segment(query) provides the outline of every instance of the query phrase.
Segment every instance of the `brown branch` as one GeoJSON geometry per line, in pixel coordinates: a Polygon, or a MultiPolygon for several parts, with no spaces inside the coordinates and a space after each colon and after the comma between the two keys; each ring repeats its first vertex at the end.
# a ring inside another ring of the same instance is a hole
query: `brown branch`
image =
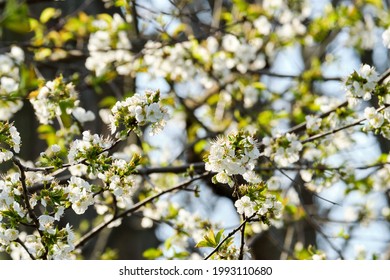
{"type": "MultiPolygon", "coordinates": [[[[48,2],[60,2],[57,0],[25,0],[25,3],[29,5],[41,3],[48,2]]],[[[5,1],[0,3],[0,9],[4,9],[7,3],[7,1],[5,1]]],[[[65,0],[61,0],[61,2],[65,2],[65,0]]]]}
{"type": "MultiPolygon", "coordinates": [[[[321,227],[317,224],[315,222],[311,216],[306,215],[305,218],[306,222],[317,232],[324,238],[335,252],[339,255],[340,259],[344,259],[344,257],[341,251],[333,244],[322,230],[321,227]]],[[[301,189],[302,185],[298,183],[286,173],[284,172],[285,171],[279,170],[282,174],[288,178],[293,184],[294,185],[300,189],[301,189]]],[[[337,203],[324,198],[313,192],[311,194],[317,197],[334,205],[340,206],[341,205],[337,203]]],[[[305,213],[309,213],[309,211],[304,203],[301,202],[301,205],[305,212],[305,213]]]]}
{"type": "MultiPolygon", "coordinates": [[[[34,224],[36,229],[39,233],[42,238],[44,236],[43,232],[39,229],[40,227],[39,221],[32,208],[29,199],[29,193],[26,184],[26,178],[24,166],[22,164],[15,156],[13,159],[14,164],[19,168],[20,174],[20,179],[22,186],[25,206],[27,209],[28,213],[32,220],[34,224]]],[[[45,252],[43,256],[44,259],[48,258],[47,257],[47,249],[45,246],[45,252]]]]}
{"type": "Polygon", "coordinates": [[[33,211],[33,210],[29,201],[29,193],[26,184],[26,178],[24,166],[22,164],[18,159],[14,157],[13,160],[13,161],[15,164],[19,169],[21,176],[20,180],[21,180],[22,187],[23,191],[24,202],[29,214],[29,215],[33,221],[37,229],[40,227],[39,224],[37,217],[33,211]]]}
{"type": "Polygon", "coordinates": [[[147,175],[155,173],[182,173],[187,171],[192,168],[196,171],[204,171],[205,166],[205,162],[196,162],[198,163],[183,164],[185,165],[177,166],[158,167],[154,167],[142,168],[136,170],[137,173],[143,175],[147,175]]]}
{"type": "Polygon", "coordinates": [[[225,242],[236,233],[241,230],[241,228],[245,226],[247,222],[248,222],[257,215],[257,212],[255,212],[252,216],[245,218],[243,222],[236,228],[231,231],[213,250],[204,258],[204,260],[208,260],[212,255],[216,253],[225,242]]]}
{"type": "MultiPolygon", "coordinates": [[[[365,118],[362,118],[354,122],[330,131],[322,133],[317,134],[310,137],[301,141],[302,144],[308,143],[318,139],[329,135],[334,134],[340,131],[359,125],[364,121],[368,119],[365,118]]],[[[390,104],[386,104],[377,109],[376,111],[379,112],[389,107],[390,105],[390,104]]]]}
{"type": "MultiPolygon", "coordinates": [[[[301,79],[302,79],[302,75],[287,74],[283,74],[271,71],[268,69],[261,69],[259,70],[247,70],[247,73],[253,74],[257,74],[274,77],[279,78],[301,79]]],[[[343,81],[343,78],[339,77],[333,77],[320,76],[313,78],[313,80],[320,81],[343,81]]]]}
{"type": "Polygon", "coordinates": [[[18,237],[15,241],[23,247],[31,259],[34,260],[36,259],[33,254],[31,254],[26,246],[23,241],[21,241],[18,237]]]}
{"type": "Polygon", "coordinates": [[[131,0],[131,13],[134,23],[134,29],[136,37],[139,37],[140,33],[138,25],[138,18],[137,5],[136,0],[131,0]]]}
{"type": "MultiPolygon", "coordinates": [[[[73,163],[68,163],[64,164],[60,167],[51,166],[43,167],[30,167],[23,165],[20,161],[20,160],[15,158],[20,166],[22,167],[24,171],[28,171],[41,172],[47,173],[55,170],[55,171],[67,168],[75,165],[82,164],[88,164],[87,159],[83,159],[77,162],[73,163]]],[[[108,147],[99,152],[98,155],[100,155],[111,150],[121,142],[122,140],[123,139],[119,138],[108,147]]],[[[132,131],[129,131],[127,135],[130,135],[128,134],[132,131]]]]}
{"type": "MultiPolygon", "coordinates": [[[[348,101],[344,101],[344,102],[340,104],[336,107],[333,109],[323,113],[318,116],[320,118],[324,118],[335,112],[339,109],[346,107],[348,105],[348,101]]],[[[303,122],[293,127],[286,132],[287,133],[296,133],[301,131],[305,129],[306,125],[306,122],[303,122]]],[[[381,74],[378,80],[378,84],[380,85],[384,83],[386,79],[390,77],[390,68],[381,74]]]]}
{"type": "MultiPolygon", "coordinates": [[[[244,256],[245,237],[245,229],[246,223],[244,223],[243,226],[242,225],[240,232],[241,230],[241,242],[239,255],[238,259],[241,260],[243,260],[244,256]]],[[[245,216],[243,213],[243,218],[245,221],[245,216]]]]}
{"type": "Polygon", "coordinates": [[[120,214],[112,217],[109,221],[104,222],[94,228],[86,234],[75,244],[75,248],[78,248],[82,246],[112,222],[118,219],[123,218],[130,215],[147,204],[165,194],[174,192],[185,188],[195,181],[199,180],[209,175],[209,172],[207,172],[192,178],[178,185],[165,190],[155,195],[149,197],[135,204],[134,206],[120,214]]]}

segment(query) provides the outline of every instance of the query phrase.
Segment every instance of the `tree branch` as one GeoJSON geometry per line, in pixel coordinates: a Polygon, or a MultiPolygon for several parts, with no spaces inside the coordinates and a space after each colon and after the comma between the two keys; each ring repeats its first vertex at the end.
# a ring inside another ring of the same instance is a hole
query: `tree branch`
{"type": "Polygon", "coordinates": [[[237,232],[241,230],[246,224],[248,222],[258,214],[256,213],[255,212],[252,216],[245,218],[243,222],[236,228],[229,233],[211,252],[204,258],[204,260],[208,260],[212,255],[216,253],[225,242],[237,232]]]}
{"type": "Polygon", "coordinates": [[[33,257],[35,256],[31,254],[26,246],[23,241],[21,241],[18,237],[15,241],[22,246],[32,260],[34,260],[37,258],[33,257]]]}
{"type": "MultiPolygon", "coordinates": [[[[362,118],[352,123],[327,132],[317,134],[306,139],[301,141],[302,144],[308,143],[318,139],[329,135],[334,134],[338,132],[360,124],[364,121],[368,119],[365,118],[362,118]]],[[[382,106],[375,111],[379,112],[389,107],[390,105],[390,104],[385,104],[387,105],[382,106]]]]}
{"type": "MultiPolygon", "coordinates": [[[[245,239],[245,231],[246,223],[244,223],[243,226],[242,225],[240,232],[241,230],[241,240],[240,251],[238,259],[241,260],[243,260],[244,256],[245,239]]],[[[243,215],[243,219],[245,220],[245,215],[243,215]]]]}
{"type": "MultiPolygon", "coordinates": [[[[337,110],[347,106],[348,105],[348,101],[344,101],[344,102],[340,104],[336,107],[333,109],[323,113],[318,116],[320,118],[324,118],[337,111],[337,110]]],[[[305,129],[306,127],[306,121],[305,121],[289,129],[286,133],[297,133],[305,129]]],[[[386,80],[386,79],[390,77],[390,68],[381,74],[378,80],[378,84],[380,85],[384,83],[386,80]]]]}
{"type": "Polygon", "coordinates": [[[78,248],[82,246],[112,222],[118,219],[128,216],[147,204],[165,194],[174,192],[185,188],[195,181],[199,180],[209,175],[209,172],[206,172],[182,183],[178,185],[165,190],[155,195],[149,197],[137,203],[132,207],[122,213],[112,217],[109,221],[104,222],[94,228],[86,234],[75,244],[75,248],[78,248]]]}
{"type": "MultiPolygon", "coordinates": [[[[29,199],[29,193],[26,184],[26,177],[24,167],[20,161],[15,157],[13,157],[13,161],[14,163],[19,169],[21,175],[20,179],[22,186],[25,206],[27,209],[28,213],[32,220],[34,224],[36,229],[39,233],[42,238],[44,236],[43,232],[39,229],[40,227],[39,221],[32,208],[29,199]]],[[[48,252],[46,247],[44,247],[45,253],[44,251],[43,259],[47,259],[47,254],[48,252]]]]}

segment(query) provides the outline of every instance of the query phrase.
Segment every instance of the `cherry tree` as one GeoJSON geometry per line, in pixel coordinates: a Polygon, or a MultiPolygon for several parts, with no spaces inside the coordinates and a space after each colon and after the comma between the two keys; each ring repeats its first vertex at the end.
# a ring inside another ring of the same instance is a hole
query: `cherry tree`
{"type": "Polygon", "coordinates": [[[164,259],[373,259],[389,257],[388,241],[390,214],[389,184],[390,94],[387,80],[389,76],[387,50],[390,46],[390,22],[388,1],[297,1],[293,0],[125,1],[119,0],[58,2],[54,1],[1,1],[0,108],[0,249],[6,257],[17,259],[95,259],[132,258],[164,259]]]}

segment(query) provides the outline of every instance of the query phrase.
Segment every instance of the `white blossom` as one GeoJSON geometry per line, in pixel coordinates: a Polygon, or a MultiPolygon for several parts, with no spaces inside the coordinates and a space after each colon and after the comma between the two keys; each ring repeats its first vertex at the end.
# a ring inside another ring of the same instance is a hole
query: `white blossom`
{"type": "Polygon", "coordinates": [[[66,189],[66,193],[68,193],[68,199],[72,204],[72,208],[76,214],[83,214],[87,210],[90,205],[94,204],[93,193],[91,189],[91,185],[86,181],[78,177],[72,176],[69,181],[69,185],[66,189]]]}
{"type": "Polygon", "coordinates": [[[374,128],[380,128],[382,125],[384,121],[384,118],[382,113],[378,112],[377,111],[374,107],[367,107],[364,111],[364,115],[366,119],[367,119],[370,126],[374,128]]]}
{"type": "Polygon", "coordinates": [[[42,215],[38,217],[39,225],[40,225],[39,230],[44,231],[52,235],[55,234],[56,230],[54,226],[55,218],[51,216],[47,215],[42,215]]]}
{"type": "Polygon", "coordinates": [[[166,109],[159,104],[159,91],[146,90],[143,94],[137,93],[123,101],[118,101],[111,110],[112,115],[110,117],[112,134],[117,131],[119,126],[124,125],[128,129],[133,129],[139,132],[139,127],[150,123],[152,128],[151,134],[156,134],[164,127],[168,116],[166,109]]]}
{"type": "Polygon", "coordinates": [[[382,37],[383,43],[386,48],[390,48],[390,28],[386,29],[382,34],[382,37]]]}
{"type": "Polygon", "coordinates": [[[347,79],[346,84],[347,95],[348,101],[350,106],[354,106],[359,103],[360,100],[368,101],[372,98],[372,94],[374,90],[379,79],[379,76],[374,67],[372,67],[366,64],[362,64],[359,70],[359,73],[354,73],[360,76],[364,80],[356,80],[354,74],[353,74],[347,79]]]}
{"type": "Polygon", "coordinates": [[[110,147],[112,143],[109,139],[105,139],[101,136],[97,134],[91,134],[90,131],[84,131],[82,135],[83,135],[83,139],[77,139],[71,143],[68,155],[68,159],[70,163],[76,163],[77,160],[87,157],[89,152],[98,149],[102,151],[110,147]]]}
{"type": "Polygon", "coordinates": [[[206,160],[205,168],[209,171],[217,172],[217,175],[214,177],[217,182],[223,183],[227,183],[231,186],[233,186],[233,182],[230,177],[236,174],[245,175],[246,178],[255,181],[261,181],[253,172],[246,173],[253,170],[257,159],[261,155],[257,147],[257,142],[253,137],[239,133],[234,133],[227,136],[217,138],[212,144],[210,148],[210,152],[206,160]],[[235,146],[236,142],[240,142],[239,146],[235,146]]]}
{"type": "Polygon", "coordinates": [[[35,235],[27,235],[25,239],[24,243],[27,248],[29,252],[29,253],[38,258],[44,254],[45,250],[44,246],[43,246],[41,238],[35,235]]]}
{"type": "Polygon", "coordinates": [[[72,112],[73,116],[81,123],[83,123],[95,120],[95,116],[93,112],[91,111],[87,111],[83,108],[81,107],[77,107],[72,110],[72,112]]]}
{"type": "Polygon", "coordinates": [[[298,161],[300,156],[299,154],[303,147],[301,142],[298,140],[296,135],[292,133],[288,133],[283,136],[278,136],[274,139],[267,137],[263,138],[263,144],[266,146],[264,151],[264,155],[271,158],[277,165],[284,167],[289,165],[298,161]],[[279,145],[280,141],[286,141],[283,146],[279,145]]]}
{"type": "Polygon", "coordinates": [[[61,151],[61,147],[59,145],[55,144],[54,144],[50,146],[50,148],[53,153],[57,153],[61,151]]]}
{"type": "Polygon", "coordinates": [[[49,81],[43,86],[30,98],[30,101],[33,106],[36,116],[41,124],[49,124],[53,122],[53,119],[61,116],[62,112],[60,105],[60,101],[66,101],[67,103],[68,109],[78,106],[78,94],[74,87],[72,83],[65,84],[61,76],[52,81],[49,81]],[[61,90],[61,94],[57,93],[61,90]]]}
{"type": "Polygon", "coordinates": [[[237,212],[240,214],[245,214],[246,217],[248,217],[252,216],[255,212],[254,208],[256,205],[256,203],[252,201],[251,200],[248,196],[244,196],[237,200],[234,205],[237,209],[237,212]]]}
{"type": "Polygon", "coordinates": [[[3,246],[8,246],[10,243],[11,242],[17,239],[19,235],[19,231],[15,229],[11,228],[5,229],[0,227],[0,245],[3,246]]]}
{"type": "Polygon", "coordinates": [[[321,125],[322,119],[318,117],[309,115],[308,115],[305,117],[306,121],[306,127],[309,131],[314,132],[318,131],[321,125]]]}
{"type": "Polygon", "coordinates": [[[266,36],[270,34],[272,27],[271,23],[268,20],[265,16],[260,16],[260,17],[256,19],[253,23],[257,30],[261,35],[265,35],[266,36]]]}
{"type": "Polygon", "coordinates": [[[280,180],[277,176],[274,176],[270,177],[267,181],[267,185],[268,189],[272,191],[273,190],[279,190],[281,188],[281,184],[280,180]]]}

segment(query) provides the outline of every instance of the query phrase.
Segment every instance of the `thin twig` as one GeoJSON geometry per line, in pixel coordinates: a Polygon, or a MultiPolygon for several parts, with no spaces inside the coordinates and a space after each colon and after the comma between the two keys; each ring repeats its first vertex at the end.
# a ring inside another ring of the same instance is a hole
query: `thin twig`
{"type": "MultiPolygon", "coordinates": [[[[242,225],[240,232],[241,230],[241,243],[240,247],[239,258],[237,259],[242,260],[243,260],[244,256],[245,239],[245,229],[246,223],[244,223],[243,226],[242,225]]],[[[243,220],[245,220],[245,215],[243,215],[243,220]]]]}
{"type": "Polygon", "coordinates": [[[209,171],[200,175],[194,177],[178,185],[165,190],[155,195],[149,197],[135,204],[134,206],[120,214],[112,217],[111,219],[107,221],[102,223],[94,228],[86,234],[75,244],[75,248],[78,248],[82,246],[112,222],[118,219],[128,216],[147,204],[165,194],[177,191],[185,188],[195,181],[203,178],[209,175],[209,171]]]}
{"type": "MultiPolygon", "coordinates": [[[[338,255],[341,260],[345,259],[343,254],[333,243],[326,234],[322,231],[321,227],[317,224],[308,216],[306,216],[305,219],[308,224],[314,228],[314,230],[320,234],[330,246],[338,255]]],[[[305,208],[304,204],[303,207],[305,208]]]]}
{"type": "Polygon", "coordinates": [[[35,256],[31,254],[26,246],[23,241],[21,241],[18,237],[15,241],[23,247],[31,259],[34,260],[37,258],[33,257],[35,256]]]}
{"type": "MultiPolygon", "coordinates": [[[[26,183],[26,176],[25,172],[24,167],[20,161],[15,156],[13,159],[14,164],[19,168],[20,174],[20,179],[22,186],[25,206],[27,209],[28,213],[41,237],[42,237],[44,236],[43,232],[39,229],[40,225],[39,221],[32,208],[29,199],[29,194],[26,183]]],[[[48,258],[47,257],[47,249],[48,248],[44,247],[45,252],[43,256],[44,259],[48,258]]]]}
{"type": "MultiPolygon", "coordinates": [[[[317,134],[310,137],[301,141],[302,144],[304,144],[324,137],[329,135],[334,134],[340,131],[359,125],[366,120],[368,119],[366,118],[362,118],[354,122],[343,126],[333,130],[317,134]]],[[[390,104],[386,104],[377,109],[376,111],[379,112],[389,107],[390,105],[390,104]]]]}
{"type": "MultiPolygon", "coordinates": [[[[247,73],[254,74],[258,74],[272,77],[281,78],[298,79],[302,79],[302,75],[292,74],[284,74],[271,71],[268,69],[262,69],[258,70],[247,70],[247,73]]],[[[335,77],[337,76],[332,77],[328,76],[319,76],[314,78],[313,79],[313,80],[322,81],[341,81],[344,80],[340,77],[335,77]]]]}
{"type": "MultiPolygon", "coordinates": [[[[51,166],[41,167],[30,167],[23,165],[19,159],[15,159],[19,162],[19,165],[24,169],[22,170],[26,171],[42,172],[46,173],[50,172],[54,170],[59,171],[57,170],[62,170],[69,167],[80,164],[88,164],[87,159],[85,158],[81,160],[73,163],[68,163],[64,164],[60,167],[51,166]]],[[[98,155],[102,154],[111,150],[123,140],[119,138],[110,146],[104,149],[98,153],[98,155]]]]}
{"type": "MultiPolygon", "coordinates": [[[[321,118],[321,119],[326,117],[340,109],[345,107],[348,105],[348,101],[344,101],[336,107],[335,108],[321,114],[317,117],[321,118]]],[[[305,121],[289,129],[286,133],[296,133],[303,130],[306,126],[306,121],[305,121]]],[[[390,77],[390,68],[388,69],[380,75],[380,76],[377,83],[379,85],[383,84],[388,77],[390,77]]]]}
{"type": "Polygon", "coordinates": [[[252,216],[245,218],[243,222],[236,228],[231,231],[214,249],[204,258],[204,260],[208,260],[212,255],[216,253],[225,242],[237,232],[241,230],[241,228],[245,226],[245,224],[257,215],[257,213],[254,213],[252,216]]]}
{"type": "MultiPolygon", "coordinates": [[[[285,171],[280,168],[276,167],[272,161],[268,158],[267,158],[271,163],[271,164],[275,166],[275,169],[279,171],[280,172],[294,184],[299,187],[300,191],[302,189],[302,185],[299,183],[285,172],[285,171]]],[[[333,205],[342,206],[337,203],[329,200],[313,192],[311,192],[312,195],[320,199],[332,204],[333,205]]]]}
{"type": "Polygon", "coordinates": [[[39,222],[31,206],[29,199],[29,195],[28,190],[26,184],[26,177],[24,168],[20,161],[16,158],[14,156],[13,161],[15,164],[19,169],[21,176],[20,180],[21,180],[22,187],[23,191],[24,201],[26,207],[29,214],[29,215],[33,221],[37,229],[40,227],[39,224],[39,222]]]}

